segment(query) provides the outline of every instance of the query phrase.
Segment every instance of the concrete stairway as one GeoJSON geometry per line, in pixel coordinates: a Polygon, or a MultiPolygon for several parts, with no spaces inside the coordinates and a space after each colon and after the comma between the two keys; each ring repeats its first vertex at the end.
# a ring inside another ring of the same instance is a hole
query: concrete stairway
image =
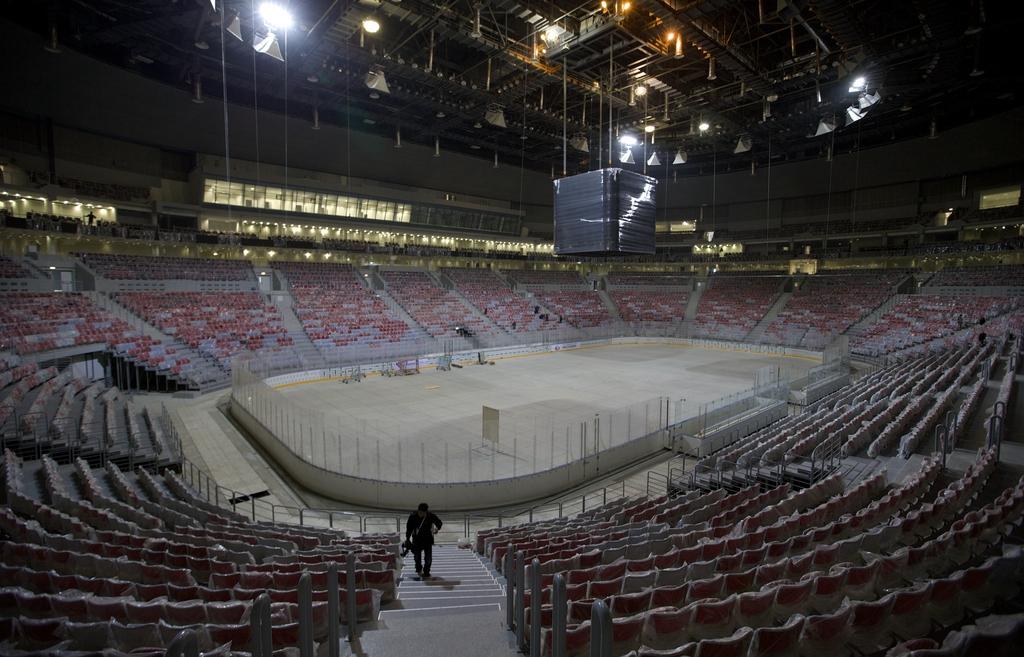
{"type": "Polygon", "coordinates": [[[374,289],[374,293],[383,300],[388,309],[397,317],[403,321],[410,327],[411,335],[410,337],[414,339],[425,339],[430,337],[425,328],[416,321],[396,299],[395,300],[385,288],[374,289]]]}
{"type": "Polygon", "coordinates": [[[755,343],[759,342],[763,336],[765,330],[784,308],[789,299],[792,297],[793,292],[783,292],[776,300],[765,315],[746,336],[745,341],[755,343]]]}
{"type": "Polygon", "coordinates": [[[272,303],[277,310],[286,329],[293,342],[292,349],[298,359],[303,365],[312,367],[323,361],[323,357],[319,349],[312,342],[307,335],[301,322],[294,313],[293,299],[289,293],[271,295],[272,303]]]}
{"type": "Polygon", "coordinates": [[[383,608],[376,623],[361,627],[358,645],[342,645],[342,654],[377,656],[415,655],[419,657],[475,657],[481,655],[509,657],[519,654],[515,647],[514,635],[504,628],[504,588],[495,572],[471,550],[448,546],[434,546],[430,580],[421,581],[415,574],[412,555],[407,556],[401,572],[397,600],[383,608]]]}
{"type": "Polygon", "coordinates": [[[495,322],[467,298],[464,296],[451,279],[440,272],[429,272],[433,279],[444,289],[452,294],[467,310],[467,314],[474,316],[489,326],[496,333],[502,335],[509,335],[509,333],[495,322]]]}
{"type": "Polygon", "coordinates": [[[690,292],[684,312],[684,322],[692,322],[696,317],[697,308],[701,297],[706,288],[706,285],[690,292]]]}
{"type": "Polygon", "coordinates": [[[618,308],[606,290],[602,289],[597,291],[609,313],[613,321],[618,322],[622,322],[622,317],[618,308]]]}
{"type": "Polygon", "coordinates": [[[904,295],[900,294],[894,294],[868,314],[848,328],[844,333],[847,335],[858,335],[867,327],[874,323],[883,315],[891,309],[904,295]]]}

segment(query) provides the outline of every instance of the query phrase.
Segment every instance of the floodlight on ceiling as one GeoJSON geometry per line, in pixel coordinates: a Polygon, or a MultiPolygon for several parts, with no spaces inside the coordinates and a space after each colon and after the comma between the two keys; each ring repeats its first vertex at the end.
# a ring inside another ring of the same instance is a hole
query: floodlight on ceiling
{"type": "Polygon", "coordinates": [[[672,164],[677,165],[685,164],[687,160],[687,154],[685,150],[679,149],[676,154],[672,164]]]}
{"type": "Polygon", "coordinates": [[[230,20],[225,28],[227,32],[241,42],[243,39],[241,31],[239,14],[235,13],[230,20]]]}
{"type": "Polygon", "coordinates": [[[836,127],[836,122],[834,118],[824,118],[819,121],[819,123],[814,136],[819,136],[833,132],[836,127]]]}
{"type": "Polygon", "coordinates": [[[650,166],[658,166],[661,164],[660,160],[657,155],[657,152],[653,152],[646,162],[650,166]]]}
{"type": "Polygon", "coordinates": [[[294,25],[294,20],[290,11],[284,7],[274,2],[265,2],[260,5],[259,11],[260,15],[268,29],[273,31],[290,29],[294,25]]]}
{"type": "Polygon", "coordinates": [[[254,41],[253,47],[255,51],[269,56],[283,62],[284,58],[277,37],[275,33],[271,31],[264,37],[258,41],[254,41]]]}
{"type": "Polygon", "coordinates": [[[654,133],[656,128],[653,124],[649,124],[645,125],[644,130],[647,133],[654,133]]]}
{"type": "Polygon", "coordinates": [[[496,104],[491,104],[486,109],[484,118],[486,122],[497,127],[503,128],[507,128],[507,125],[502,107],[496,104]]]}
{"type": "Polygon", "coordinates": [[[748,136],[744,136],[739,138],[733,152],[734,154],[738,154],[748,152],[752,149],[752,139],[748,136]]]}
{"type": "Polygon", "coordinates": [[[636,96],[641,97],[647,94],[647,87],[642,84],[637,84],[634,91],[636,96]]]}
{"type": "Polygon", "coordinates": [[[858,105],[860,109],[865,109],[874,105],[881,100],[880,94],[877,90],[873,93],[866,93],[861,95],[858,100],[858,105]]]}
{"type": "Polygon", "coordinates": [[[589,153],[589,146],[587,138],[583,135],[576,135],[569,140],[569,145],[576,150],[585,153],[589,153]]]}
{"type": "Polygon", "coordinates": [[[380,29],[381,25],[375,18],[371,17],[367,17],[362,21],[361,25],[363,30],[367,33],[372,34],[376,34],[380,29]]]}
{"type": "Polygon", "coordinates": [[[702,119],[698,125],[698,128],[700,132],[706,132],[710,129],[710,125],[707,121],[703,120],[702,119]]]}
{"type": "Polygon", "coordinates": [[[620,153],[619,162],[625,164],[634,164],[635,162],[632,152],[630,148],[627,148],[620,153]]]}
{"type": "Polygon", "coordinates": [[[364,81],[366,86],[372,90],[383,93],[390,94],[390,90],[388,86],[384,72],[379,69],[372,69],[366,73],[364,81]]]}
{"type": "Polygon", "coordinates": [[[620,144],[624,147],[628,148],[637,144],[638,142],[637,138],[633,135],[628,133],[620,136],[618,140],[620,144]]]}
{"type": "Polygon", "coordinates": [[[851,83],[848,89],[848,93],[858,93],[864,91],[866,87],[867,82],[865,76],[857,76],[851,83]]]}
{"type": "Polygon", "coordinates": [[[852,124],[860,120],[866,116],[867,110],[854,106],[849,106],[846,111],[847,118],[846,123],[847,126],[852,124]]]}

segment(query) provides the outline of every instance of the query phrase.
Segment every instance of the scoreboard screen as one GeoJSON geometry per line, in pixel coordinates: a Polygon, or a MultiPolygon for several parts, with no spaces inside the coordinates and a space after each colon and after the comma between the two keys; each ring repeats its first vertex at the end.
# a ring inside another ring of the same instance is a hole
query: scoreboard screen
{"type": "Polygon", "coordinates": [[[554,182],[554,250],[556,255],[598,255],[651,254],[655,253],[655,197],[657,179],[618,168],[608,168],[559,179],[554,182]]]}

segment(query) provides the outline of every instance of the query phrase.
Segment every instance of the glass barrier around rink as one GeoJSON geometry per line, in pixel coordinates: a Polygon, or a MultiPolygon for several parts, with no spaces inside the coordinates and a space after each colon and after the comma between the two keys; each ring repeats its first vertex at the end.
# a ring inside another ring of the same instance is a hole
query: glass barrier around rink
{"type": "Polygon", "coordinates": [[[416,440],[422,434],[418,424],[399,415],[390,418],[354,419],[349,422],[326,419],[324,413],[297,405],[265,382],[267,367],[256,357],[235,360],[232,391],[233,399],[294,455],[309,464],[341,475],[367,477],[380,481],[416,483],[458,483],[512,478],[566,466],[598,453],[653,434],[680,420],[668,397],[658,397],[614,409],[581,415],[554,414],[539,416],[534,413],[501,413],[493,439],[485,440],[478,435],[452,433],[416,440]]]}

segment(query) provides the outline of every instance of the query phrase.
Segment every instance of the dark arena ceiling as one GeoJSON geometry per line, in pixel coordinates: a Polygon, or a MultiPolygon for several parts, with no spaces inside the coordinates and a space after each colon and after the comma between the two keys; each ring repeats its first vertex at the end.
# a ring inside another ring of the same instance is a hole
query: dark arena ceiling
{"type": "MultiPolygon", "coordinates": [[[[599,167],[598,144],[608,147],[610,109],[615,166],[619,166],[620,134],[648,135],[647,156],[658,151],[663,170],[688,175],[729,170],[767,163],[770,149],[772,163],[819,157],[941,131],[1021,104],[1020,40],[1024,2],[986,0],[559,0],[551,3],[528,0],[277,0],[295,19],[290,29],[269,25],[260,0],[6,0],[1,13],[44,36],[57,50],[70,48],[216,102],[222,97],[223,70],[230,102],[363,131],[422,144],[502,159],[537,170],[562,172],[564,142],[568,174],[599,167]],[[272,27],[285,62],[254,49],[272,27]],[[389,92],[367,87],[369,71],[383,72],[389,92]],[[488,122],[488,109],[504,117],[505,128],[488,122]],[[665,166],[683,150],[689,166],[665,166]],[[750,151],[735,153],[739,140],[749,140],[750,151]],[[865,108],[863,119],[850,123],[849,114],[865,108]]],[[[636,170],[644,167],[643,144],[634,148],[636,170]]]]}

